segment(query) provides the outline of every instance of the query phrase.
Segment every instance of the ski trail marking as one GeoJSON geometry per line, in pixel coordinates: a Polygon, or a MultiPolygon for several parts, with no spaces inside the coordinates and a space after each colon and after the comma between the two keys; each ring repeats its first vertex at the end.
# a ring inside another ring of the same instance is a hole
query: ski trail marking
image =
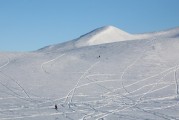
{"type": "Polygon", "coordinates": [[[49,73],[45,70],[44,65],[45,65],[50,63],[64,56],[65,54],[65,53],[61,55],[56,57],[57,58],[52,59],[41,64],[41,67],[42,71],[46,72],[44,73],[49,73]]]}
{"type": "Polygon", "coordinates": [[[4,65],[0,66],[0,70],[1,69],[7,66],[10,62],[10,58],[8,57],[7,57],[7,61],[4,65]]]}
{"type": "Polygon", "coordinates": [[[28,93],[27,92],[16,80],[2,72],[1,70],[0,73],[5,77],[16,83],[22,90],[26,95],[26,96],[32,100],[28,93]]]}
{"type": "Polygon", "coordinates": [[[85,74],[82,74],[80,78],[78,80],[74,88],[71,90],[70,91],[67,95],[66,98],[65,102],[66,104],[68,97],[69,99],[69,95],[71,94],[72,91],[72,95],[70,101],[72,101],[73,96],[78,85],[82,78],[83,79],[86,75],[92,68],[98,64],[99,64],[100,61],[98,61],[96,62],[89,67],[84,73],[85,74]]]}
{"type": "MultiPolygon", "coordinates": [[[[176,66],[172,67],[161,72],[152,76],[145,78],[131,84],[125,86],[125,87],[129,87],[136,84],[144,81],[158,76],[162,74],[175,68],[175,67],[176,66]]],[[[113,93],[118,90],[122,89],[123,88],[119,88],[112,90],[112,92],[108,92],[103,95],[109,95],[107,94],[113,93]]]]}

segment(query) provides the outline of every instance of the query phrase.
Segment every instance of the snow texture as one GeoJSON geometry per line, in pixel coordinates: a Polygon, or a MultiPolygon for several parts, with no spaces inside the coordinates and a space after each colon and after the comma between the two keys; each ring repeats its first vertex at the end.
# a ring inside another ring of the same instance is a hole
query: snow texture
{"type": "Polygon", "coordinates": [[[112,26],[99,28],[76,39],[68,42],[55,45],[51,45],[32,52],[0,52],[0,120],[145,120],[179,120],[179,93],[178,89],[179,77],[179,28],[170,29],[165,31],[141,34],[130,34],[112,26]],[[58,108],[54,108],[56,104],[58,108]]]}

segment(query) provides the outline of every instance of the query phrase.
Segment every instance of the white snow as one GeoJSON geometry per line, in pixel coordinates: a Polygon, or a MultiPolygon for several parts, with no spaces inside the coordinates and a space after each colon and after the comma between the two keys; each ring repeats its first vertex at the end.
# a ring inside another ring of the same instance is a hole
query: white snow
{"type": "Polygon", "coordinates": [[[101,44],[114,42],[121,41],[129,40],[133,39],[133,35],[131,35],[119,29],[112,26],[104,26],[106,27],[99,28],[83,36],[76,40],[76,43],[75,43],[77,47],[84,46],[92,45],[96,45],[101,44]]]}
{"type": "Polygon", "coordinates": [[[99,28],[92,31],[84,35],[83,35],[76,39],[63,43],[47,46],[43,48],[39,49],[39,51],[47,52],[52,51],[65,51],[78,48],[87,46],[98,45],[102,44],[118,42],[122,41],[135,40],[155,39],[160,38],[160,39],[162,38],[166,39],[167,38],[178,38],[179,36],[179,27],[158,32],[147,33],[139,34],[131,34],[121,30],[113,26],[106,26],[99,28]]]}
{"type": "Polygon", "coordinates": [[[107,26],[95,30],[74,40],[65,43],[49,46],[33,52],[15,53],[0,52],[0,120],[85,120],[127,120],[145,119],[154,120],[179,120],[178,110],[179,112],[179,97],[177,89],[179,77],[179,57],[178,53],[179,49],[179,28],[159,32],[140,34],[130,34],[111,26],[107,26]],[[56,103],[58,106],[58,111],[54,109],[56,103]]]}

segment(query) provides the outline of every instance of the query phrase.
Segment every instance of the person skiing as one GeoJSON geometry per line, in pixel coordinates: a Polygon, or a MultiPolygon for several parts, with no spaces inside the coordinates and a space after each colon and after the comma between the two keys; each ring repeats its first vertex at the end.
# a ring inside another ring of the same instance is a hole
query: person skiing
{"type": "Polygon", "coordinates": [[[56,103],[55,106],[56,111],[58,108],[56,103]]]}

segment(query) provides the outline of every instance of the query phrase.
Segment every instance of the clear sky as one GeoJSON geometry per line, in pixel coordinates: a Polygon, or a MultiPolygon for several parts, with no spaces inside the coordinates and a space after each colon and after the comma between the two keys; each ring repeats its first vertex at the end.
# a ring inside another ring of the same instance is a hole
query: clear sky
{"type": "Polygon", "coordinates": [[[0,51],[32,51],[51,44],[60,43],[66,41],[71,40],[80,36],[94,29],[99,27],[108,25],[112,25],[130,33],[139,33],[157,31],[179,26],[179,0],[0,0],[0,51]]]}

